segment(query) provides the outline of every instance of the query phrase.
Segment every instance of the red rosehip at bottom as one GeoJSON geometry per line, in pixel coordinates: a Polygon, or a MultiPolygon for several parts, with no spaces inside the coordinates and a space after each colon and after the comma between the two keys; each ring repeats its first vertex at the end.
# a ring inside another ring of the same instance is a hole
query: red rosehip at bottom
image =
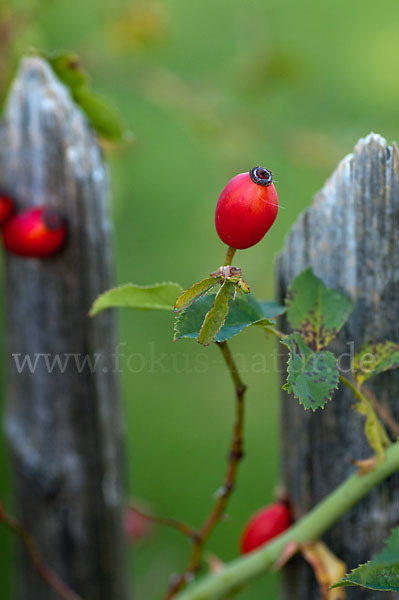
{"type": "Polygon", "coordinates": [[[6,222],[2,231],[4,247],[11,253],[26,257],[46,258],[52,256],[60,251],[66,242],[67,234],[67,227],[65,219],[56,211],[52,209],[43,207],[36,207],[16,214],[6,222]]]}
{"type": "Polygon", "coordinates": [[[0,227],[4,225],[5,223],[11,216],[14,212],[15,208],[14,203],[11,197],[7,194],[0,192],[0,227]]]}
{"type": "Polygon", "coordinates": [[[265,507],[256,512],[247,523],[242,533],[240,541],[240,550],[241,554],[246,554],[260,547],[289,528],[292,523],[291,511],[287,502],[276,502],[265,507]]]}

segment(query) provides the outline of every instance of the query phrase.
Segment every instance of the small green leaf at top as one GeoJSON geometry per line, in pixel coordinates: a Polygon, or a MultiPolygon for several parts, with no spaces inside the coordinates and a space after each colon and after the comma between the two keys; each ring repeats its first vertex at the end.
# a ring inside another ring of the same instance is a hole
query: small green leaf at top
{"type": "Polygon", "coordinates": [[[222,277],[217,277],[211,276],[196,283],[182,293],[176,301],[174,308],[176,312],[187,309],[190,306],[202,296],[204,295],[217,285],[219,285],[222,281],[222,277]]]}
{"type": "Polygon", "coordinates": [[[358,586],[373,590],[399,592],[399,527],[396,527],[391,533],[388,539],[386,540],[384,549],[370,561],[365,564],[361,565],[346,575],[342,580],[330,587],[335,588],[349,586],[358,586]]]}
{"type": "MultiPolygon", "coordinates": [[[[238,334],[248,327],[253,325],[270,326],[274,324],[270,319],[284,312],[285,308],[274,302],[263,301],[258,301],[250,294],[241,294],[237,293],[234,299],[229,300],[229,311],[224,324],[220,330],[215,336],[214,341],[219,342],[225,341],[238,334]]],[[[193,339],[197,339],[205,316],[212,306],[215,298],[214,292],[203,296],[185,310],[177,315],[175,321],[175,328],[174,339],[177,340],[184,338],[193,339]]]]}
{"type": "Polygon", "coordinates": [[[338,386],[339,376],[336,357],[331,352],[327,351],[315,352],[305,344],[299,333],[293,333],[280,340],[289,350],[289,356],[287,368],[288,375],[286,384],[282,388],[289,393],[292,393],[306,409],[311,409],[314,411],[319,408],[324,408],[325,404],[331,399],[334,391],[338,386]]]}
{"type": "Polygon", "coordinates": [[[293,329],[299,332],[307,345],[314,350],[318,351],[327,346],[335,337],[348,318],[353,308],[353,303],[346,295],[328,287],[315,275],[310,267],[299,274],[290,284],[286,300],[288,321],[293,329]]]}
{"type": "Polygon", "coordinates": [[[226,280],[214,297],[214,301],[212,306],[206,314],[198,335],[198,342],[205,346],[209,345],[213,340],[222,327],[229,311],[229,301],[234,298],[236,291],[236,285],[226,280]]]}
{"type": "Polygon", "coordinates": [[[58,78],[69,88],[71,95],[74,100],[83,110],[89,119],[93,127],[102,138],[114,142],[121,142],[132,136],[126,129],[120,117],[115,109],[102,97],[92,92],[88,76],[82,68],[80,64],[79,57],[73,53],[64,53],[51,53],[44,56],[58,78]]]}
{"type": "Polygon", "coordinates": [[[74,99],[83,110],[89,119],[93,127],[101,137],[112,142],[120,142],[128,140],[132,135],[127,131],[118,113],[108,100],[99,95],[94,93],[89,89],[85,87],[79,90],[74,99]]]}
{"type": "Polygon", "coordinates": [[[353,365],[354,374],[359,386],[371,377],[379,374],[388,370],[399,368],[399,344],[389,341],[383,341],[369,344],[362,347],[356,354],[354,358],[353,365]]]}
{"type": "Polygon", "coordinates": [[[89,313],[92,317],[104,310],[110,308],[129,308],[139,310],[161,310],[172,311],[177,297],[182,291],[181,286],[175,283],[166,282],[147,286],[142,286],[131,284],[126,284],[111,289],[103,293],[95,300],[89,313]]]}
{"type": "Polygon", "coordinates": [[[69,88],[73,97],[83,86],[87,86],[89,82],[87,74],[83,70],[80,63],[78,55],[74,53],[55,53],[51,53],[44,56],[59,79],[69,88]]]}

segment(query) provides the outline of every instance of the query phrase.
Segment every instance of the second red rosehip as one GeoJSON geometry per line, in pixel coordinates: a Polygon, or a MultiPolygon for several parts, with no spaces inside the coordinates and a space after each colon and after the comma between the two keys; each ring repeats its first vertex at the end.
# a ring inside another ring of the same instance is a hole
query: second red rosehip
{"type": "Polygon", "coordinates": [[[220,239],[226,244],[236,249],[246,249],[258,243],[264,236],[275,221],[278,211],[278,196],[272,181],[272,175],[270,171],[262,167],[255,167],[248,173],[241,173],[230,180],[221,193],[216,207],[215,224],[220,239]]]}
{"type": "Polygon", "coordinates": [[[287,502],[283,501],[273,503],[261,509],[252,516],[245,526],[240,539],[240,552],[243,554],[251,552],[267,543],[269,541],[289,528],[292,523],[291,511],[287,502]]]}
{"type": "Polygon", "coordinates": [[[67,227],[65,219],[56,211],[52,209],[43,207],[36,207],[15,214],[12,218],[8,219],[2,230],[3,242],[6,249],[10,252],[18,255],[27,257],[44,258],[52,256],[60,251],[66,242],[67,234],[67,227]]]}

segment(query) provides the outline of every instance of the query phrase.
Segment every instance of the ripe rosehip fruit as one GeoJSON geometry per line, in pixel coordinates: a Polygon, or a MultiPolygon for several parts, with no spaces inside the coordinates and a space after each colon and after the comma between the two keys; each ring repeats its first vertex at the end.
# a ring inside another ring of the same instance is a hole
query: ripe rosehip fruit
{"type": "Polygon", "coordinates": [[[236,249],[246,249],[258,243],[264,236],[275,221],[278,210],[278,196],[272,181],[272,172],[262,167],[255,167],[248,173],[239,174],[229,181],[221,193],[216,207],[215,222],[217,232],[221,240],[226,244],[236,249]]]}
{"type": "Polygon", "coordinates": [[[290,527],[292,523],[291,513],[287,502],[275,502],[261,509],[252,516],[245,526],[240,539],[240,550],[241,554],[248,553],[258,548],[290,527]]]}
{"type": "Polygon", "coordinates": [[[53,209],[41,207],[36,207],[16,214],[6,223],[2,230],[4,246],[10,252],[21,256],[43,258],[49,257],[57,253],[64,246],[67,235],[67,227],[65,219],[57,212],[53,209]]]}
{"type": "Polygon", "coordinates": [[[15,208],[14,203],[12,199],[8,194],[0,192],[0,227],[4,225],[5,223],[14,212],[15,208]]]}

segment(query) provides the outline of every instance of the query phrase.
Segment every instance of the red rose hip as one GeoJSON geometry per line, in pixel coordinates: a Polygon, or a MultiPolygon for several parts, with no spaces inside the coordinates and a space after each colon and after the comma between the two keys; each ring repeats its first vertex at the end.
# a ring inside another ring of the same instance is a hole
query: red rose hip
{"type": "Polygon", "coordinates": [[[239,174],[229,181],[221,193],[216,207],[215,222],[217,232],[221,240],[226,244],[236,249],[246,249],[258,243],[264,236],[275,221],[278,210],[278,196],[272,181],[272,174],[269,170],[262,167],[255,167],[248,173],[239,174]]]}
{"type": "Polygon", "coordinates": [[[67,228],[65,219],[56,211],[52,209],[41,207],[36,207],[16,214],[7,221],[2,231],[4,247],[10,252],[22,256],[29,257],[44,258],[52,256],[61,250],[65,243],[67,235],[67,228]]]}
{"type": "Polygon", "coordinates": [[[240,539],[240,550],[241,554],[248,553],[260,547],[290,527],[292,523],[291,513],[287,502],[275,502],[261,509],[251,517],[245,526],[240,539]]]}

